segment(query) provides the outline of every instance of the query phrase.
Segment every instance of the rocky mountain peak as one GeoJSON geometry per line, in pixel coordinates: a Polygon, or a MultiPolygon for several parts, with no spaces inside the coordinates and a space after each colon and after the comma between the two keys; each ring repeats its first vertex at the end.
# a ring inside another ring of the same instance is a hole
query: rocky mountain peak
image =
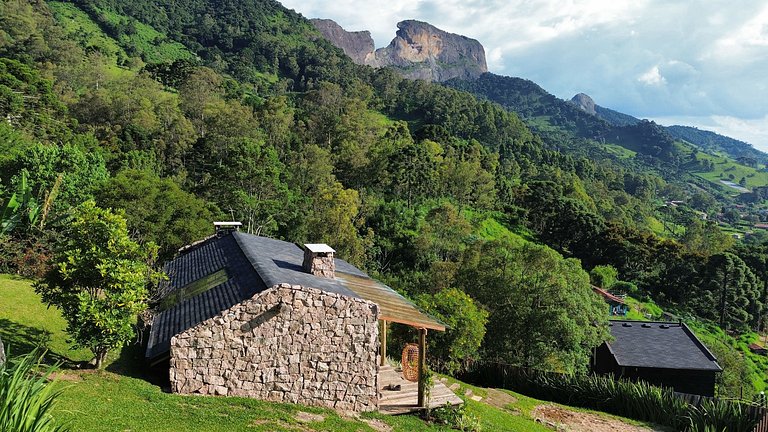
{"type": "Polygon", "coordinates": [[[579,93],[572,98],[570,101],[588,113],[592,114],[596,114],[596,105],[593,99],[588,95],[583,93],[579,93]]]}
{"type": "Polygon", "coordinates": [[[348,32],[331,20],[311,20],[325,38],[341,49],[357,63],[377,67],[391,67],[397,70],[406,78],[436,81],[446,81],[453,78],[473,79],[487,71],[484,48],[477,40],[443,31],[425,22],[413,20],[400,21],[397,25],[396,36],[387,47],[373,51],[373,42],[369,32],[348,32]]]}
{"type": "Polygon", "coordinates": [[[329,19],[310,19],[311,23],[316,27],[325,38],[339,48],[357,64],[370,64],[373,60],[375,48],[374,41],[369,31],[358,31],[350,32],[345,30],[338,24],[334,21],[329,19]]]}

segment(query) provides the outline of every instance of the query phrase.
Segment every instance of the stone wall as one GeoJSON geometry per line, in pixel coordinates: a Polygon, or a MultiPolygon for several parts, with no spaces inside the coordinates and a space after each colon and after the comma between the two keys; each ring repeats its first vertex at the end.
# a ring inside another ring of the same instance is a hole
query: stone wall
{"type": "Polygon", "coordinates": [[[371,302],[304,287],[282,284],[273,287],[192,328],[173,337],[171,343],[170,380],[173,392],[240,396],[357,411],[377,410],[378,334],[378,306],[371,302]]]}

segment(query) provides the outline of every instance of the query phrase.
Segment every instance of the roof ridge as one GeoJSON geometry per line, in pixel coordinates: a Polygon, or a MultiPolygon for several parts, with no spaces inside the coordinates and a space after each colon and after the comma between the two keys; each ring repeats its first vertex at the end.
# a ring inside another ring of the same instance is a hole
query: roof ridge
{"type": "Polygon", "coordinates": [[[712,353],[699,339],[693,332],[685,323],[681,321],[680,323],[683,329],[691,338],[694,342],[705,354],[712,361],[722,370],[722,368],[719,364],[716,357],[712,353]]]}

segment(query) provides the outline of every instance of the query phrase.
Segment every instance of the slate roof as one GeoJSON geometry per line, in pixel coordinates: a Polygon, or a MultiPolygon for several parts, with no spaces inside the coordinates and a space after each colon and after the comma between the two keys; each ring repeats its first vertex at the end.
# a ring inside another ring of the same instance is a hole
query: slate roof
{"type": "Polygon", "coordinates": [[[159,356],[169,351],[171,337],[225,310],[265,289],[265,285],[241,250],[234,237],[229,235],[221,238],[213,237],[195,246],[165,265],[164,270],[170,279],[161,289],[160,299],[164,299],[193,282],[222,270],[226,271],[228,280],[199,295],[183,301],[170,308],[155,315],[149,337],[146,356],[151,359],[159,356]]]}
{"type": "Polygon", "coordinates": [[[705,347],[684,323],[631,321],[623,320],[611,320],[609,329],[615,340],[607,344],[610,351],[616,360],[619,366],[632,367],[718,371],[722,371],[715,358],[709,350],[705,347]]]}
{"type": "Polygon", "coordinates": [[[226,271],[228,278],[225,282],[156,314],[151,327],[146,356],[150,359],[163,358],[170,348],[170,339],[175,335],[208,319],[270,287],[282,283],[316,288],[324,291],[372,301],[380,306],[380,319],[440,330],[446,329],[443,324],[420,311],[415,305],[387,286],[371,278],[359,269],[343,260],[335,258],[336,279],[320,277],[304,272],[302,267],[304,250],[293,243],[237,232],[220,237],[212,237],[183,251],[178,257],[166,264],[165,269],[170,281],[161,289],[159,300],[167,298],[192,283],[222,270],[226,271]]]}

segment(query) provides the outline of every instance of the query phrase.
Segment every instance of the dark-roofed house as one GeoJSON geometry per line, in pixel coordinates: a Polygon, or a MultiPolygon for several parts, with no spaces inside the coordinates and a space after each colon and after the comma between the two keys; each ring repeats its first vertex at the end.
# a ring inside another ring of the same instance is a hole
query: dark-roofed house
{"type": "MultiPolygon", "coordinates": [[[[378,371],[383,357],[380,351],[379,326],[393,321],[418,328],[422,343],[428,329],[444,331],[443,324],[422,312],[404,297],[345,261],[335,258],[333,249],[323,244],[309,244],[301,248],[292,243],[221,228],[215,236],[190,246],[164,267],[170,278],[159,294],[148,337],[146,355],[152,365],[169,363],[172,391],[180,393],[232,395],[358,411],[379,409],[378,371]]],[[[423,405],[423,388],[419,385],[419,403],[423,405]]]]}
{"type": "Polygon", "coordinates": [[[611,374],[615,377],[636,380],[642,380],[658,386],[671,387],[678,392],[709,396],[714,396],[716,374],[722,371],[712,353],[705,347],[683,322],[651,322],[616,320],[609,323],[610,331],[615,341],[604,343],[595,350],[592,361],[592,371],[601,374],[611,374]]]}

